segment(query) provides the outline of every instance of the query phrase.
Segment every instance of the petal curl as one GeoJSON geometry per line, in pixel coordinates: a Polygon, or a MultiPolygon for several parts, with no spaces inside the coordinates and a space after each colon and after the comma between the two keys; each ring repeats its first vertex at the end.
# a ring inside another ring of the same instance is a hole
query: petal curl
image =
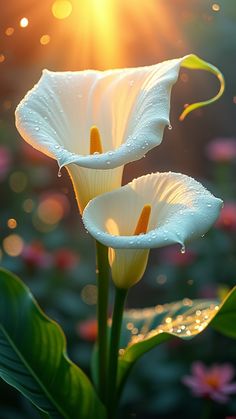
{"type": "Polygon", "coordinates": [[[16,109],[16,125],[23,138],[34,147],[49,156],[57,160],[60,167],[73,163],[87,168],[104,169],[111,169],[141,158],[150,150],[161,143],[164,129],[169,122],[170,97],[172,85],[176,82],[181,66],[190,68],[210,71],[217,75],[221,83],[221,88],[217,96],[209,101],[196,104],[186,108],[181,119],[189,112],[197,107],[202,106],[215,100],[221,95],[224,89],[223,77],[217,69],[194,55],[189,55],[182,58],[166,61],[162,63],[145,67],[110,70],[102,72],[90,70],[77,72],[53,72],[45,70],[40,80],[21,102],[16,109]],[[104,152],[99,155],[89,155],[89,131],[92,125],[96,125],[101,133],[104,152]]]}
{"type": "Polygon", "coordinates": [[[176,243],[183,245],[189,241],[205,234],[218,217],[223,202],[214,196],[198,182],[189,176],[171,172],[150,174],[137,178],[125,186],[95,198],[86,206],[83,216],[85,226],[92,236],[105,245],[117,249],[144,249],[160,247],[176,243]],[[145,204],[150,204],[152,208],[147,234],[134,236],[135,227],[141,211],[145,204]]]}

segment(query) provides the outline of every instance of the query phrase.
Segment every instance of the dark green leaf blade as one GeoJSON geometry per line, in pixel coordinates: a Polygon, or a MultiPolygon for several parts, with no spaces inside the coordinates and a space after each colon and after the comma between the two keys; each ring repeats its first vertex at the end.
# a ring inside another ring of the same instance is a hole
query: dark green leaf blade
{"type": "Polygon", "coordinates": [[[104,409],[86,375],[74,364],[67,358],[65,337],[60,327],[46,316],[39,307],[27,287],[15,276],[0,268],[0,376],[8,383],[16,388],[41,410],[48,413],[51,418],[82,419],[104,418],[104,409]]]}
{"type": "Polygon", "coordinates": [[[214,329],[229,337],[236,339],[236,287],[234,287],[231,291],[226,297],[222,304],[221,305],[219,310],[216,315],[212,320],[211,325],[214,329]]]}

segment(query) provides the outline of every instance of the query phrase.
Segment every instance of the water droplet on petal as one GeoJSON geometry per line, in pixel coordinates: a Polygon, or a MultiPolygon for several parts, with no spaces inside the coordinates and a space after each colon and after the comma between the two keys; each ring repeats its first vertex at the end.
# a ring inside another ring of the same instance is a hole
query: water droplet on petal
{"type": "Polygon", "coordinates": [[[185,254],[186,250],[184,244],[181,249],[181,254],[185,254]]]}
{"type": "Polygon", "coordinates": [[[170,123],[168,126],[169,131],[170,130],[172,130],[172,125],[170,123]]]}
{"type": "Polygon", "coordinates": [[[58,174],[58,178],[61,178],[62,175],[61,170],[59,167],[58,174]]]}

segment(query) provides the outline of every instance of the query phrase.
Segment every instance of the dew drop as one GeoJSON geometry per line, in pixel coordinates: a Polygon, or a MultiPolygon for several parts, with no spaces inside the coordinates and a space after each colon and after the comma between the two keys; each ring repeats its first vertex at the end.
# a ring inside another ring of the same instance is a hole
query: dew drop
{"type": "Polygon", "coordinates": [[[39,131],[40,129],[37,125],[35,128],[35,131],[39,131]]]}
{"type": "Polygon", "coordinates": [[[181,249],[181,254],[185,254],[186,250],[184,244],[181,249]]]}
{"type": "Polygon", "coordinates": [[[168,126],[168,130],[172,130],[172,125],[170,123],[168,126]]]}
{"type": "Polygon", "coordinates": [[[108,161],[106,163],[107,165],[111,165],[109,164],[112,162],[108,161]]]}
{"type": "Polygon", "coordinates": [[[61,178],[62,175],[61,170],[59,167],[58,174],[58,178],[61,178]]]}
{"type": "Polygon", "coordinates": [[[213,206],[211,204],[207,204],[207,207],[211,208],[213,206]]]}

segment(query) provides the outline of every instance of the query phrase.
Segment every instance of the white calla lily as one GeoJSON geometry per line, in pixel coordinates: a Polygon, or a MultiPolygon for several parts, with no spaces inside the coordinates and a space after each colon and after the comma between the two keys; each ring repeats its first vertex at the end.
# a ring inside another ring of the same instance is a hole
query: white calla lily
{"type": "Polygon", "coordinates": [[[104,71],[52,72],[45,69],[39,81],[27,94],[16,109],[16,126],[24,140],[40,151],[57,160],[60,168],[66,166],[72,179],[81,212],[89,200],[95,196],[114,189],[120,186],[123,168],[124,164],[141,158],[151,149],[161,143],[164,127],[169,124],[170,93],[172,85],[176,82],[181,66],[194,69],[201,69],[209,71],[216,75],[220,81],[221,86],[218,94],[213,98],[207,101],[188,106],[181,116],[182,120],[188,112],[198,107],[204,106],[220,97],[224,89],[224,80],[219,70],[194,55],[189,55],[182,58],[171,60],[152,66],[104,71]],[[93,126],[97,127],[101,137],[101,148],[91,154],[91,130],[93,126]],[[90,169],[96,169],[95,173],[90,169]]]}
{"type": "Polygon", "coordinates": [[[215,197],[200,184],[192,178],[182,174],[168,172],[166,173],[156,173],[143,176],[116,190],[97,197],[88,204],[83,214],[83,220],[86,228],[94,238],[110,248],[110,262],[113,279],[118,288],[128,288],[141,278],[145,270],[148,258],[149,249],[179,243],[183,249],[186,243],[205,234],[218,217],[223,202],[215,197]],[[151,211],[145,216],[146,220],[142,220],[146,225],[143,234],[137,234],[137,223],[139,224],[145,207],[151,207],[151,211]]]}

